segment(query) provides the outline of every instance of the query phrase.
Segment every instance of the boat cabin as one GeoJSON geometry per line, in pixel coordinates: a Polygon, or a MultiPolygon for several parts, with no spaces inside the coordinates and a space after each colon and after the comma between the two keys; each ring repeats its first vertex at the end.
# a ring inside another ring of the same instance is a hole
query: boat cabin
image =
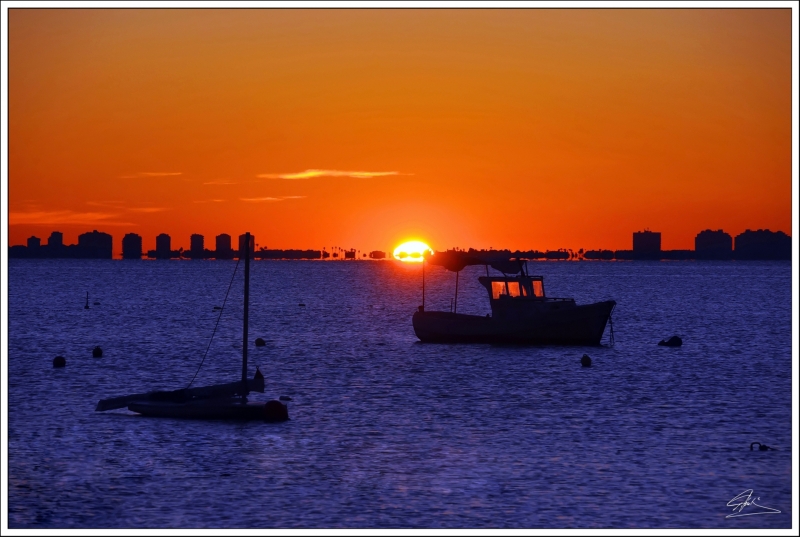
{"type": "Polygon", "coordinates": [[[506,296],[512,298],[520,297],[527,298],[545,298],[543,280],[543,276],[529,276],[521,275],[516,277],[479,277],[479,282],[489,291],[491,300],[497,300],[502,296],[506,296]]]}
{"type": "Polygon", "coordinates": [[[542,276],[531,276],[521,273],[515,276],[479,277],[479,281],[487,290],[489,294],[492,316],[496,318],[521,318],[536,314],[574,307],[574,299],[556,298],[546,298],[542,276]]]}

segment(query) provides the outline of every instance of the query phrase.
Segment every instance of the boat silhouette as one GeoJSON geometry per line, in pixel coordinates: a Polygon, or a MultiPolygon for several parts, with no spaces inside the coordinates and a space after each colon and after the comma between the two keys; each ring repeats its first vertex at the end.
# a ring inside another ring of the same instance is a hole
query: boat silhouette
{"type": "MultiPolygon", "coordinates": [[[[197,388],[187,388],[170,391],[154,391],[101,400],[95,410],[103,411],[127,407],[131,411],[147,416],[190,419],[246,420],[283,421],[289,419],[286,405],[277,400],[271,400],[266,403],[248,402],[247,396],[252,392],[264,393],[264,377],[258,369],[252,379],[247,378],[248,323],[249,303],[249,278],[250,248],[245,247],[243,256],[244,264],[244,302],[242,364],[241,380],[229,383],[197,388]]],[[[251,244],[251,233],[245,233],[245,244],[251,244]]]]}
{"type": "Polygon", "coordinates": [[[616,302],[611,300],[578,306],[573,298],[553,298],[545,295],[543,276],[528,275],[527,261],[507,256],[455,251],[447,251],[425,255],[423,265],[423,305],[413,314],[412,323],[416,335],[423,342],[458,343],[504,343],[527,344],[593,345],[599,344],[616,302]],[[458,272],[470,265],[485,265],[487,275],[477,278],[488,292],[492,314],[484,316],[457,313],[458,293],[458,272]],[[424,307],[424,263],[442,266],[456,273],[456,294],[452,311],[426,311],[424,307]],[[504,274],[501,276],[489,276],[489,266],[504,274]]]}

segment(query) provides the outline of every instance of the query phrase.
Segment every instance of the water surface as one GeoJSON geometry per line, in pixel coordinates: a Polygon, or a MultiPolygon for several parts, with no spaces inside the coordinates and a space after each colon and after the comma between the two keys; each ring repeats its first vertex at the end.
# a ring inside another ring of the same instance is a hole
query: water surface
{"type": "MultiPolygon", "coordinates": [[[[268,346],[250,349],[250,375],[257,364],[266,377],[266,392],[253,398],[265,400],[288,394],[291,421],[280,424],[200,422],[145,418],[123,410],[96,414],[98,399],[143,391],[186,387],[201,362],[236,261],[10,260],[9,265],[9,474],[8,511],[10,528],[172,527],[466,527],[470,528],[659,527],[779,528],[791,526],[791,267],[789,262],[531,262],[531,273],[544,275],[547,295],[575,297],[579,303],[615,299],[615,346],[585,347],[547,347],[421,344],[414,335],[410,317],[421,301],[420,267],[392,262],[256,261],[251,268],[250,340],[263,336],[268,346]],[[727,519],[730,499],[753,488],[761,503],[782,513],[727,519]],[[677,333],[685,340],[682,348],[657,347],[656,342],[677,333]],[[754,440],[776,447],[779,451],[749,451],[754,440]],[[53,356],[66,356],[66,369],[52,369],[53,356]],[[592,368],[579,367],[584,352],[593,358],[592,368]],[[91,358],[94,345],[103,347],[103,358],[91,358]],[[83,309],[87,290],[91,309],[83,309]]],[[[194,386],[230,382],[241,377],[241,266],[210,350],[194,386]]],[[[477,281],[484,267],[471,267],[460,273],[459,312],[488,314],[487,295],[477,281]]],[[[438,267],[428,267],[426,309],[449,309],[456,277],[438,267]]]]}

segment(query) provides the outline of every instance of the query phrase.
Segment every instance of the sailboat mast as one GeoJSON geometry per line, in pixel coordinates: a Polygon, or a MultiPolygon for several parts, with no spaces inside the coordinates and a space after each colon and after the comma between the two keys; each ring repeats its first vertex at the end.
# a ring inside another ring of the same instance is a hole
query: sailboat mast
{"type": "Polygon", "coordinates": [[[251,234],[247,232],[244,238],[244,243],[241,247],[245,251],[239,253],[244,256],[244,299],[243,322],[243,339],[242,362],[242,374],[243,396],[246,397],[249,392],[247,378],[247,361],[248,339],[249,300],[249,276],[250,248],[251,234]]]}

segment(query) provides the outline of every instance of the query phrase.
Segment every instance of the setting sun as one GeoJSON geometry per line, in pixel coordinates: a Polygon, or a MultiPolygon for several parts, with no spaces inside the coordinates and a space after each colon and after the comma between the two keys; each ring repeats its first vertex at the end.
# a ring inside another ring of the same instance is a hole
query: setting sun
{"type": "Polygon", "coordinates": [[[427,251],[432,252],[432,249],[427,245],[420,241],[409,241],[402,244],[395,249],[393,253],[394,258],[404,262],[421,262],[423,259],[423,253],[427,251]]]}

